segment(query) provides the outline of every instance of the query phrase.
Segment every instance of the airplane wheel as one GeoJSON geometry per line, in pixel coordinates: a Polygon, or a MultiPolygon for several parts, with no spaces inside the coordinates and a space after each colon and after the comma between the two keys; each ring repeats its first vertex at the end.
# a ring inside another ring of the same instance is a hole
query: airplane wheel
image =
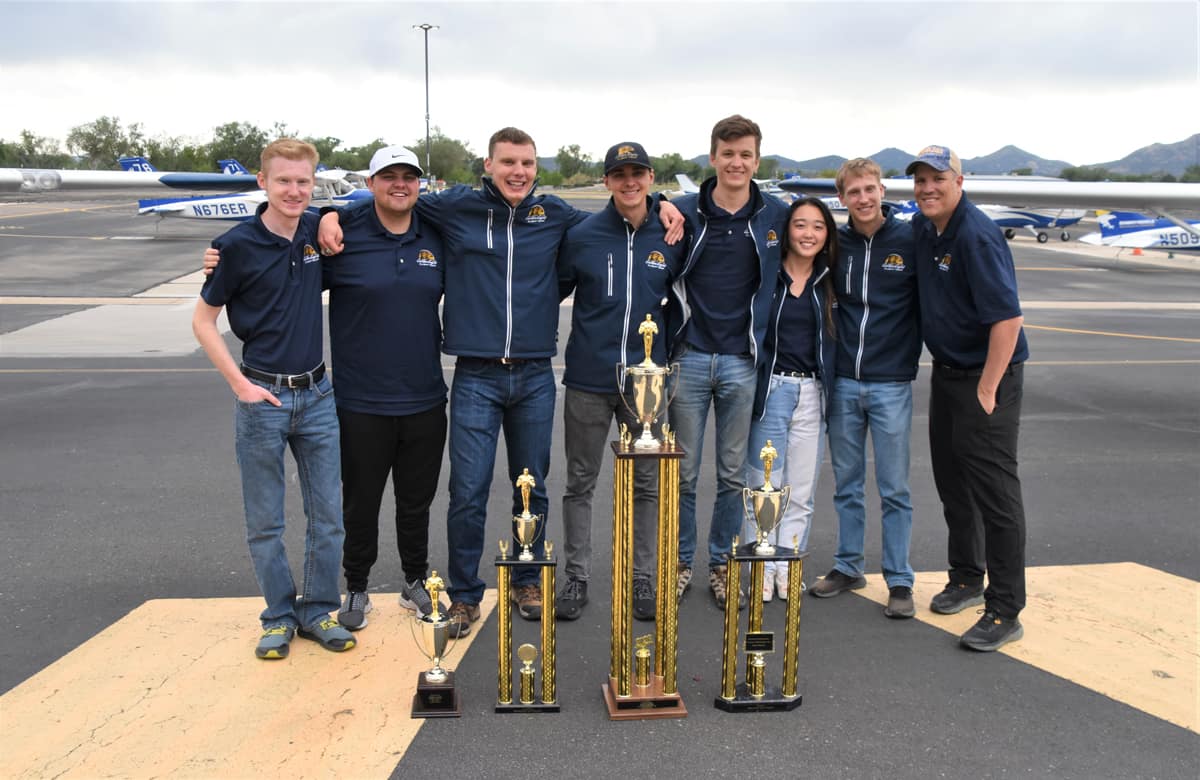
{"type": "Polygon", "coordinates": [[[1037,234],[1037,239],[1038,243],[1045,244],[1048,240],[1048,235],[1042,231],[1037,234]]]}
{"type": "Polygon", "coordinates": [[[1066,242],[1070,240],[1070,233],[1066,231],[1061,233],[1060,237],[1063,242],[1066,242]]]}
{"type": "Polygon", "coordinates": [[[1009,228],[1004,230],[1005,239],[1013,239],[1015,235],[1015,229],[1009,228]]]}

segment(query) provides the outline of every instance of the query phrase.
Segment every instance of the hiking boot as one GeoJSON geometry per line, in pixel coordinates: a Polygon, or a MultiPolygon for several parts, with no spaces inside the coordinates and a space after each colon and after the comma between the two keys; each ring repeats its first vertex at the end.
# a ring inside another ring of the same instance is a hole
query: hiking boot
{"type": "MultiPolygon", "coordinates": [[[[709,579],[709,586],[715,602],[719,608],[724,609],[726,604],[727,596],[726,586],[727,586],[728,565],[720,565],[710,568],[709,579]]],[[[739,611],[747,606],[747,596],[739,589],[737,594],[739,611]]]]}
{"type": "Polygon", "coordinates": [[[357,644],[352,635],[336,621],[327,617],[307,627],[300,628],[298,632],[299,636],[319,643],[324,649],[334,652],[342,652],[353,648],[357,644]]]}
{"type": "Polygon", "coordinates": [[[476,604],[471,604],[456,601],[451,604],[448,614],[448,633],[450,637],[457,638],[467,635],[471,629],[471,623],[480,619],[480,607],[476,604]]]}
{"type": "Polygon", "coordinates": [[[569,576],[557,596],[555,610],[557,620],[575,620],[581,615],[583,607],[588,603],[588,585],[586,581],[569,576]]]}
{"type": "Polygon", "coordinates": [[[984,600],[982,585],[970,586],[965,584],[949,582],[942,591],[933,597],[930,603],[931,611],[941,614],[955,614],[971,606],[982,604],[984,600]]]}
{"type": "Polygon", "coordinates": [[[978,622],[960,637],[960,644],[970,649],[983,652],[994,651],[1009,642],[1022,639],[1024,629],[1017,618],[1005,618],[990,609],[984,609],[978,622]]]}
{"type": "Polygon", "coordinates": [[[683,596],[690,587],[691,582],[693,575],[693,570],[691,566],[682,562],[678,562],[676,584],[676,590],[677,600],[682,599],[683,596]]]}
{"type": "MultiPolygon", "coordinates": [[[[764,565],[764,573],[762,591],[762,601],[765,603],[772,602],[776,587],[775,581],[776,575],[776,566],[772,563],[768,563],[764,565]]],[[[780,591],[781,598],[786,598],[786,591],[780,591]]]]}
{"type": "Polygon", "coordinates": [[[542,612],[542,594],[540,585],[533,583],[523,585],[510,585],[510,597],[513,603],[517,605],[520,616],[527,620],[539,620],[542,612]]]}
{"type": "Polygon", "coordinates": [[[654,591],[651,581],[648,577],[638,577],[633,580],[632,589],[633,615],[635,619],[645,621],[654,621],[656,614],[656,604],[654,591]]]}
{"type": "Polygon", "coordinates": [[[338,612],[337,621],[343,627],[351,631],[357,631],[368,626],[367,613],[371,612],[373,608],[369,596],[365,591],[348,591],[346,599],[338,612]]]}
{"type": "Polygon", "coordinates": [[[399,596],[399,605],[403,608],[414,611],[418,617],[424,617],[430,615],[433,610],[432,600],[421,578],[408,583],[403,587],[399,596]]]}
{"type": "Polygon", "coordinates": [[[867,584],[864,576],[852,577],[836,569],[832,569],[825,577],[818,580],[808,592],[812,595],[819,598],[830,598],[848,590],[855,590],[864,588],[867,584]]]}
{"type": "Polygon", "coordinates": [[[915,609],[912,590],[909,586],[894,586],[889,588],[889,598],[884,611],[885,617],[896,619],[912,618],[915,614],[915,609]]]}
{"type": "Polygon", "coordinates": [[[261,636],[255,651],[258,658],[266,660],[277,660],[287,658],[289,650],[290,642],[294,634],[294,628],[288,625],[278,625],[267,628],[261,636]]]}

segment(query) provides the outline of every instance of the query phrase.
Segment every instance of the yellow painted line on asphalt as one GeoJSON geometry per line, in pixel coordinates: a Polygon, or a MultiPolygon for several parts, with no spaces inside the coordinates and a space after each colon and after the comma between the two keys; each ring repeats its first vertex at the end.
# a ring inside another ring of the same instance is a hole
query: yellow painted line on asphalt
{"type": "MultiPolygon", "coordinates": [[[[252,653],[260,631],[256,617],[262,606],[261,598],[150,600],[86,643],[0,698],[0,710],[7,713],[0,734],[0,778],[186,777],[388,777],[424,722],[408,716],[419,672],[432,665],[419,652],[410,632],[410,613],[397,606],[397,594],[372,594],[375,607],[368,627],[355,635],[360,644],[346,653],[332,653],[307,640],[294,638],[288,659],[262,662],[252,653]]],[[[452,669],[480,631],[473,631],[450,650],[447,666],[452,669]]],[[[474,702],[495,695],[495,687],[459,691],[474,702]]],[[[486,592],[477,629],[496,603],[495,589],[486,592]]]]}
{"type": "Polygon", "coordinates": [[[7,218],[17,218],[79,212],[89,212],[99,210],[118,208],[126,208],[132,205],[132,202],[123,202],[121,203],[80,208],[52,208],[47,210],[31,212],[11,214],[0,211],[0,216],[7,218]]]}
{"type": "MultiPolygon", "coordinates": [[[[1193,732],[1200,731],[1200,583],[1131,562],[1102,564],[1037,567],[1027,568],[1027,607],[1019,616],[1025,631],[1023,639],[1009,644],[997,651],[1193,732]]],[[[979,617],[975,608],[950,616],[929,612],[928,602],[946,583],[945,571],[916,573],[914,591],[918,620],[955,635],[963,634],[979,617]]],[[[889,594],[881,576],[868,576],[868,587],[855,593],[885,605],[889,594]]]]}
{"type": "Polygon", "coordinates": [[[1167,341],[1189,343],[1200,343],[1200,338],[1195,338],[1160,336],[1101,331],[1034,325],[1026,323],[1022,326],[1026,329],[1066,333],[1135,339],[1167,341]]]}

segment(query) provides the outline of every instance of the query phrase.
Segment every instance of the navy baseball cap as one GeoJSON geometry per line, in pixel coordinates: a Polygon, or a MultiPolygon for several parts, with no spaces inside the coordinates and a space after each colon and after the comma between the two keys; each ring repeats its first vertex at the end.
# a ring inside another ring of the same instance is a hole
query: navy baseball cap
{"type": "Polygon", "coordinates": [[[906,175],[911,175],[918,164],[926,164],[938,171],[952,171],[957,175],[962,175],[962,167],[960,159],[954,151],[945,146],[931,145],[921,150],[914,161],[909,163],[905,170],[906,175]]]}
{"type": "Polygon", "coordinates": [[[643,146],[635,142],[622,142],[611,147],[606,154],[604,166],[604,174],[606,175],[616,168],[629,164],[652,169],[652,164],[643,146]]]}

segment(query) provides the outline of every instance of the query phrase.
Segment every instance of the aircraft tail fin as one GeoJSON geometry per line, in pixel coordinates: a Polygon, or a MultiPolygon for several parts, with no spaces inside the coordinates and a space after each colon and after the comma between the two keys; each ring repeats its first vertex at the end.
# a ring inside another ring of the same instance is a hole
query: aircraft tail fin
{"type": "Polygon", "coordinates": [[[251,174],[237,159],[226,159],[224,160],[219,160],[218,163],[223,173],[231,175],[237,175],[239,174],[246,175],[251,174]]]}
{"type": "Polygon", "coordinates": [[[690,177],[685,174],[679,173],[681,174],[676,174],[676,178],[684,194],[692,194],[699,193],[700,189],[698,185],[690,179],[690,177]]]}
{"type": "Polygon", "coordinates": [[[130,156],[128,157],[121,157],[118,161],[123,171],[148,172],[155,172],[158,170],[143,156],[130,156]]]}

